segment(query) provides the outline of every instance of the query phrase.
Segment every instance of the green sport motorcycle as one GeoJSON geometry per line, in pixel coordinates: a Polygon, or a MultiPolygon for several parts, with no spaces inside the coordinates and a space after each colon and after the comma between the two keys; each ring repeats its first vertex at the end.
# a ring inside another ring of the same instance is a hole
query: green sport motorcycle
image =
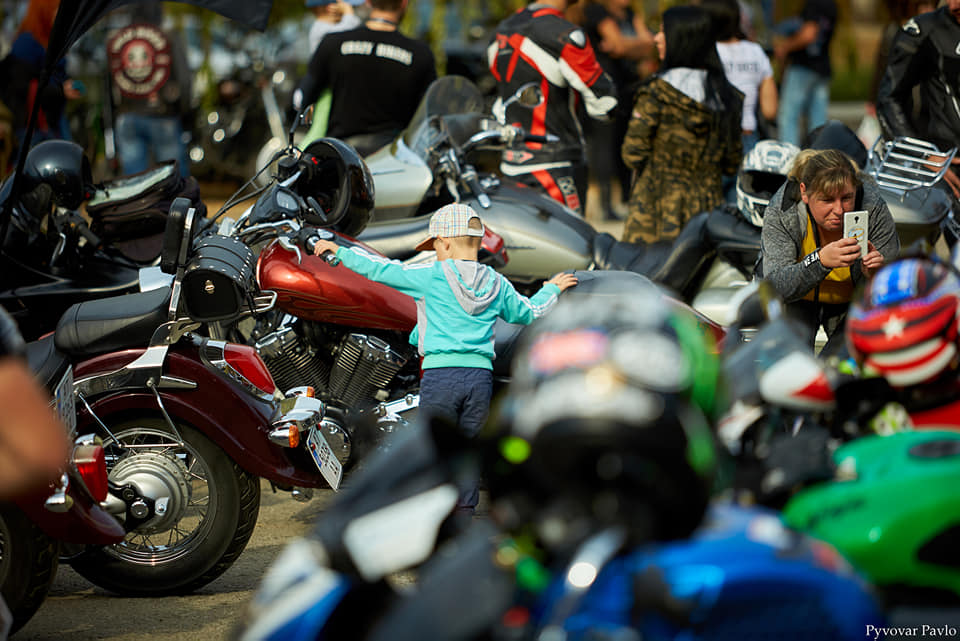
{"type": "Polygon", "coordinates": [[[835,451],[836,474],[832,481],[812,485],[795,494],[783,508],[783,519],[788,525],[831,543],[856,567],[895,601],[921,596],[927,602],[939,595],[955,601],[960,597],[960,513],[957,489],[960,478],[960,431],[908,431],[885,436],[867,436],[844,444],[835,451]]]}

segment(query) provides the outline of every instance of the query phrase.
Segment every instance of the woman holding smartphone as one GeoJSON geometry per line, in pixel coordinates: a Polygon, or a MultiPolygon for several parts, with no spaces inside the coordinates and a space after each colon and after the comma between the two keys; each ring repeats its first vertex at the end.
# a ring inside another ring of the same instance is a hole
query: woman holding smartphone
{"type": "MultiPolygon", "coordinates": [[[[835,149],[816,150],[806,149],[798,155],[785,183],[771,199],[765,212],[761,238],[761,276],[770,281],[785,301],[788,313],[801,321],[810,330],[809,341],[813,342],[819,327],[823,326],[828,338],[842,335],[843,322],[855,287],[899,254],[900,244],[892,215],[871,178],[861,173],[856,164],[849,156],[835,149]],[[856,238],[844,238],[843,228],[844,212],[867,211],[868,252],[863,256],[856,238]]],[[[823,351],[830,353],[830,343],[823,351]]]]}

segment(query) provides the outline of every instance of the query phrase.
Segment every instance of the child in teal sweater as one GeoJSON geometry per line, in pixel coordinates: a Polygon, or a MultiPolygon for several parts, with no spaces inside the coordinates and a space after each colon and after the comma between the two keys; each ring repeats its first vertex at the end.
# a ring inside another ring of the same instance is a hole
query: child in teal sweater
{"type": "MultiPolygon", "coordinates": [[[[528,324],[552,307],[561,291],[577,284],[576,276],[566,273],[556,274],[531,298],[521,296],[504,276],[477,261],[484,228],[479,216],[470,206],[454,203],[440,208],[431,218],[428,237],[416,247],[420,251],[436,250],[438,261],[430,264],[407,265],[371,254],[359,248],[345,248],[326,240],[317,241],[314,254],[334,253],[344,266],[371,280],[385,284],[413,297],[417,303],[418,322],[411,335],[411,343],[416,344],[423,359],[419,407],[424,414],[443,416],[456,423],[463,433],[473,438],[480,430],[488,415],[493,383],[492,364],[494,357],[494,323],[498,317],[510,323],[528,324]]],[[[472,509],[476,504],[476,487],[461,501],[461,507],[472,509]]]]}

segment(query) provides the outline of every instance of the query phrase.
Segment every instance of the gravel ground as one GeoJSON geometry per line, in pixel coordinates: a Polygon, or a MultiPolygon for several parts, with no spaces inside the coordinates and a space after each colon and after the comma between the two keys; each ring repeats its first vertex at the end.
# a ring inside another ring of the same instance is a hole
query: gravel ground
{"type": "Polygon", "coordinates": [[[269,483],[262,481],[260,516],[251,540],[235,564],[216,580],[188,597],[136,598],[114,595],[92,585],[66,565],[61,565],[51,591],[40,609],[22,630],[12,637],[17,641],[198,641],[226,640],[237,622],[265,570],[288,541],[306,531],[317,518],[333,495],[332,491],[317,491],[313,501],[298,504],[285,492],[272,493],[269,483]]]}

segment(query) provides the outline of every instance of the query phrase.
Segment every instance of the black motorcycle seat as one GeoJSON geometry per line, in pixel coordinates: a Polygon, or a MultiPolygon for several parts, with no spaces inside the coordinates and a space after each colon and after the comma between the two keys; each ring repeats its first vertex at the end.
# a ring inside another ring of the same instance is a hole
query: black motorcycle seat
{"type": "Polygon", "coordinates": [[[715,253],[706,233],[707,222],[711,212],[702,212],[688,221],[677,238],[672,241],[662,241],[650,244],[617,241],[608,234],[598,234],[594,240],[594,260],[597,269],[632,271],[643,275],[688,298],[691,294],[690,289],[701,269],[715,253]]]}
{"type": "Polygon", "coordinates": [[[62,316],[55,331],[55,343],[57,348],[74,358],[85,358],[113,351],[147,346],[155,330],[167,320],[170,291],[168,287],[146,292],[89,301],[72,305],[62,316]]]}
{"type": "Polygon", "coordinates": [[[733,252],[754,253],[754,259],[760,249],[761,229],[752,224],[737,212],[726,208],[721,208],[711,212],[706,222],[705,235],[712,247],[716,247],[719,253],[733,252]]]}
{"type": "Polygon", "coordinates": [[[56,348],[53,334],[48,334],[47,336],[27,344],[27,359],[30,368],[39,382],[52,393],[69,364],[67,356],[56,348]]]}
{"type": "Polygon", "coordinates": [[[679,293],[686,299],[692,298],[691,284],[696,281],[701,269],[717,253],[706,232],[707,224],[712,212],[703,212],[696,215],[685,224],[678,237],[674,240],[666,260],[654,272],[647,274],[651,279],[679,293]]]}
{"type": "Polygon", "coordinates": [[[631,264],[643,262],[647,266],[654,267],[664,259],[670,247],[670,243],[661,243],[649,244],[618,241],[609,233],[603,232],[596,235],[593,242],[593,255],[595,268],[599,270],[623,270],[628,268],[631,264]]]}

